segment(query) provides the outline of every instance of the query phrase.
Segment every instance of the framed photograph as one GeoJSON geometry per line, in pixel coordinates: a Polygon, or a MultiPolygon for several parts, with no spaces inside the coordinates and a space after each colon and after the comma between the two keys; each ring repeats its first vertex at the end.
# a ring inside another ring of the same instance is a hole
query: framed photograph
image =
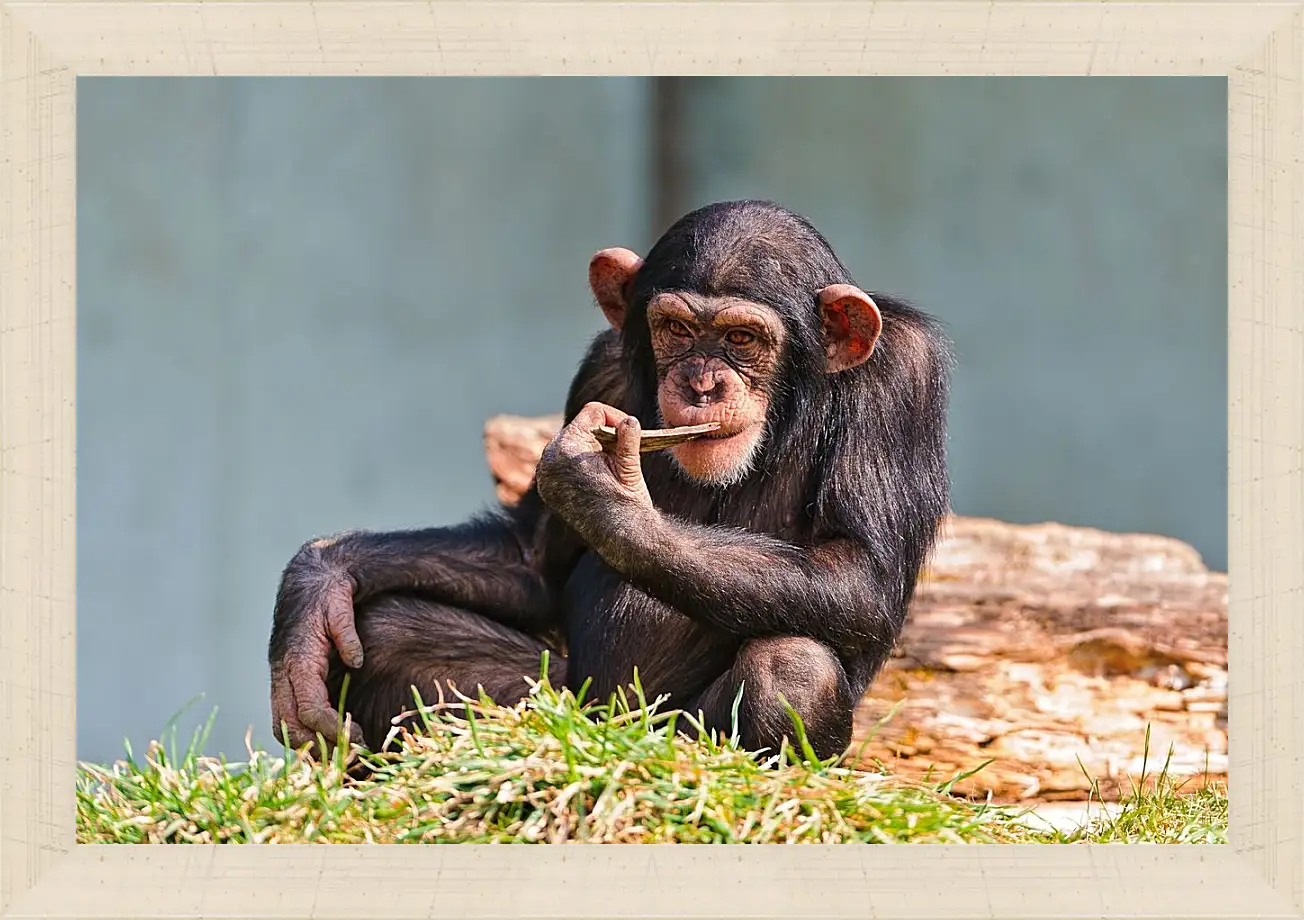
{"type": "Polygon", "coordinates": [[[1300,655],[1304,323],[1298,289],[1304,12],[1294,4],[570,3],[55,3],[0,2],[0,720],[0,917],[403,916],[1304,916],[1300,655]]]}

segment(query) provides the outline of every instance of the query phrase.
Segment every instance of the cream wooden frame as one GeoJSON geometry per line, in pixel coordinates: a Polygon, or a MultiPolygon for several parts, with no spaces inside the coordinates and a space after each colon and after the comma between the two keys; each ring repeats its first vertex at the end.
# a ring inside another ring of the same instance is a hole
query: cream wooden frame
{"type": "Polygon", "coordinates": [[[129,2],[0,0],[0,912],[5,917],[826,917],[1302,917],[1304,906],[1304,331],[1303,3],[1295,2],[611,2],[129,2]],[[103,74],[610,74],[1205,74],[1229,79],[1230,592],[1232,844],[1224,847],[823,847],[702,849],[687,847],[88,847],[74,845],[75,374],[75,78],[103,74]]]}

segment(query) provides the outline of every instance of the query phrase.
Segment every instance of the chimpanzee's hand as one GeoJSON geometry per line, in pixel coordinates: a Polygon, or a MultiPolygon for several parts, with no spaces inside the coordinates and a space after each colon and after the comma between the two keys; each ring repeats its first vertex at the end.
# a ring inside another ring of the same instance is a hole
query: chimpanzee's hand
{"type": "Polygon", "coordinates": [[[642,429],[636,418],[610,406],[597,402],[588,404],[553,439],[544,450],[535,470],[536,487],[543,501],[583,535],[592,528],[594,515],[600,515],[605,522],[618,523],[620,516],[612,517],[613,506],[638,512],[650,510],[654,507],[642,473],[639,447],[642,429]],[[614,449],[608,454],[593,433],[595,429],[604,425],[614,427],[618,433],[614,449]]]}
{"type": "MultiPolygon", "coordinates": [[[[358,668],[363,664],[363,649],[354,626],[353,582],[344,570],[323,560],[322,551],[329,541],[315,541],[304,546],[287,567],[278,592],[269,657],[271,672],[271,704],[274,736],[279,743],[287,733],[290,745],[296,748],[313,741],[319,732],[328,743],[336,743],[341,718],[329,701],[326,680],[333,646],[347,667],[358,668]]],[[[350,741],[363,742],[360,726],[350,723],[350,741]]]]}

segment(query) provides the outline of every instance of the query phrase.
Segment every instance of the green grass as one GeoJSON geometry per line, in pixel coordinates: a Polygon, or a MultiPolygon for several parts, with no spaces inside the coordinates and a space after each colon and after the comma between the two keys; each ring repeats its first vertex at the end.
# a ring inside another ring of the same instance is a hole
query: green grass
{"type": "Polygon", "coordinates": [[[399,750],[378,756],[352,747],[318,760],[287,750],[280,756],[250,749],[248,761],[238,764],[201,756],[208,728],[197,731],[186,749],[153,742],[141,761],[132,754],[111,767],[81,764],[77,786],[77,841],[85,843],[473,843],[478,842],[745,843],[1226,842],[1226,794],[1212,788],[1182,796],[1163,770],[1155,782],[1136,786],[1120,815],[1073,834],[1028,829],[1016,819],[1024,810],[963,801],[947,794],[953,782],[914,784],[881,772],[858,770],[815,760],[797,720],[794,745],[766,755],[742,751],[732,739],[709,735],[683,712],[660,712],[656,702],[615,697],[598,706],[540,681],[528,699],[509,709],[484,700],[421,707],[422,731],[401,736],[399,750]],[[361,764],[373,772],[358,778],[361,764]]]}
{"type": "MultiPolygon", "coordinates": [[[[1172,753],[1171,749],[1159,772],[1151,777],[1145,772],[1134,782],[1117,815],[1105,820],[1098,821],[1072,834],[1057,834],[1052,842],[1218,844],[1227,843],[1228,817],[1228,799],[1225,787],[1207,783],[1189,793],[1169,772],[1172,753]]],[[[1147,725],[1142,763],[1148,762],[1150,751],[1150,729],[1147,725]]],[[[1099,801],[1098,783],[1092,780],[1091,798],[1099,801]]]]}

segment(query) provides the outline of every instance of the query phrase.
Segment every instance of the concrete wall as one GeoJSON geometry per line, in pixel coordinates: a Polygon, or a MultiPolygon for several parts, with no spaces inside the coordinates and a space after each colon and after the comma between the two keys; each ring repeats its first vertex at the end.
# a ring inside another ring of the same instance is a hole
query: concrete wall
{"type": "Polygon", "coordinates": [[[604,244],[645,241],[646,188],[640,183],[646,85],[631,81],[572,82],[564,89],[530,81],[84,80],[79,87],[79,720],[79,757],[115,758],[126,734],[140,747],[194,694],[207,693],[196,714],[220,707],[213,749],[240,753],[247,724],[270,743],[265,648],[279,569],[305,537],[351,527],[403,527],[462,519],[494,498],[481,442],[484,419],[495,412],[554,412],[600,316],[587,291],[587,258],[604,244]]]}
{"type": "MultiPolygon", "coordinates": [[[[196,693],[206,697],[180,721],[183,732],[220,706],[210,749],[238,757],[249,725],[258,744],[269,744],[265,646],[278,571],[305,537],[348,527],[394,527],[457,521],[493,499],[480,441],[483,419],[496,412],[555,412],[587,339],[602,322],[584,287],[587,256],[606,245],[647,249],[653,236],[648,139],[649,83],[637,80],[108,80],[79,81],[79,609],[78,756],[100,762],[119,756],[124,735],[139,749],[196,693]]],[[[685,206],[745,194],[777,199],[813,217],[868,288],[905,293],[949,322],[961,356],[951,426],[958,511],[1170,533],[1193,542],[1214,566],[1226,563],[1225,90],[1216,80],[1093,81],[789,80],[690,81],[684,121],[685,206]]]]}

